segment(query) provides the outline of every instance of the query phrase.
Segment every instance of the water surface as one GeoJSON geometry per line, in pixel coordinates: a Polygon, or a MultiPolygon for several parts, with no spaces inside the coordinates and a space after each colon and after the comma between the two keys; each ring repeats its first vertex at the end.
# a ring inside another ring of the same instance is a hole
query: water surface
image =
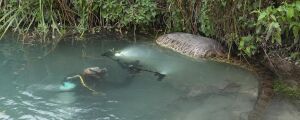
{"type": "Polygon", "coordinates": [[[246,119],[246,115],[252,108],[256,100],[258,83],[253,74],[247,71],[231,65],[205,60],[194,60],[157,46],[151,42],[142,42],[134,43],[119,39],[109,35],[95,35],[86,38],[86,41],[73,41],[73,38],[67,38],[54,48],[33,46],[29,47],[16,44],[11,41],[12,37],[5,38],[7,41],[1,41],[0,48],[0,119],[34,119],[38,120],[49,119],[62,120],[66,119],[95,120],[235,120],[246,119]],[[111,81],[95,89],[106,94],[93,94],[89,91],[85,92],[67,92],[59,91],[58,87],[64,78],[72,74],[81,73],[84,68],[94,66],[104,67],[108,69],[108,73],[105,79],[111,81]],[[168,76],[162,81],[156,81],[157,77],[150,73],[143,72],[135,76],[132,81],[125,84],[122,82],[129,76],[127,70],[122,68],[114,61],[100,55],[111,48],[119,49],[123,55],[118,57],[125,61],[130,61],[139,60],[145,68],[160,72],[168,76]]]}

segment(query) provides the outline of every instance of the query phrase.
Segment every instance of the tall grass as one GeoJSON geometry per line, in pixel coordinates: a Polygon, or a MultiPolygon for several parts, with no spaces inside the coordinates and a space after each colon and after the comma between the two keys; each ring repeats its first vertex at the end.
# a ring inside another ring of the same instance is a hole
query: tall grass
{"type": "Polygon", "coordinates": [[[38,36],[44,36],[51,35],[55,38],[56,34],[63,35],[69,32],[74,33],[80,33],[81,37],[86,31],[97,31],[104,28],[109,29],[114,29],[123,32],[122,29],[127,30],[131,30],[128,28],[134,28],[146,26],[153,20],[156,15],[156,3],[152,0],[37,0],[39,1],[32,0],[28,0],[24,1],[16,0],[4,1],[0,0],[0,7],[1,8],[0,15],[0,21],[1,39],[8,30],[25,34],[31,32],[38,36]]]}
{"type": "MultiPolygon", "coordinates": [[[[195,34],[199,34],[217,39],[228,47],[229,54],[239,54],[246,57],[262,52],[268,51],[277,48],[284,48],[288,47],[289,50],[299,50],[299,42],[292,43],[283,41],[278,44],[280,39],[276,39],[275,42],[263,42],[256,37],[265,38],[264,33],[268,31],[267,29],[262,29],[261,33],[257,33],[257,27],[265,27],[269,25],[258,20],[259,14],[255,13],[262,13],[267,8],[274,10],[279,7],[285,4],[292,3],[294,0],[201,0],[37,0],[0,0],[0,39],[8,31],[14,31],[30,38],[39,37],[53,37],[60,36],[71,33],[71,34],[78,33],[81,37],[86,32],[94,32],[106,29],[116,31],[122,34],[132,30],[135,35],[135,31],[160,32],[164,33],[181,31],[195,34]],[[259,50],[264,48],[264,51],[259,50]]],[[[283,27],[279,29],[277,23],[277,32],[268,32],[277,34],[277,38],[284,36],[283,39],[296,39],[293,41],[299,41],[299,34],[293,34],[293,38],[289,37],[290,33],[298,33],[298,27],[293,27],[292,31],[284,24],[285,14],[273,14],[280,19],[283,27]]],[[[291,11],[298,11],[299,6],[297,1],[291,11]]],[[[292,21],[297,22],[298,16],[293,17],[292,21]]],[[[289,5],[285,5],[290,9],[289,5]]],[[[43,42],[50,42],[48,41],[40,41],[43,42]]]]}

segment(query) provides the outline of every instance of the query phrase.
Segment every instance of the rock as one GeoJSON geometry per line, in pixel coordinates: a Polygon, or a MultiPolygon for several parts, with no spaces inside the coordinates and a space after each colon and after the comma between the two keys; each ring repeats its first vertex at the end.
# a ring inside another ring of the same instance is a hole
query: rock
{"type": "Polygon", "coordinates": [[[171,34],[166,34],[159,37],[158,38],[156,41],[157,44],[164,47],[169,48],[184,55],[195,58],[201,58],[214,57],[218,56],[219,57],[224,56],[224,50],[222,47],[216,40],[200,36],[186,33],[169,33],[171,34]]]}

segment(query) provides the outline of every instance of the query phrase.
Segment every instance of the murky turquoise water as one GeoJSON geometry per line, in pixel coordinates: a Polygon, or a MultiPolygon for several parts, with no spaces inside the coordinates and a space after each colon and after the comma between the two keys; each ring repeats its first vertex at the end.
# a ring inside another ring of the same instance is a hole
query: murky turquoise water
{"type": "MultiPolygon", "coordinates": [[[[236,120],[245,119],[247,114],[251,109],[256,100],[258,83],[253,75],[249,72],[231,65],[204,60],[196,61],[173,52],[159,47],[150,42],[129,43],[123,40],[119,40],[113,36],[106,35],[89,36],[85,42],[81,41],[74,42],[71,37],[66,41],[61,43],[53,49],[34,46],[29,47],[20,45],[5,41],[1,41],[0,50],[0,119],[14,119],[37,120],[51,119],[52,120],[92,120],[236,120]],[[105,80],[111,81],[97,88],[98,91],[102,91],[106,95],[94,94],[90,92],[67,92],[59,91],[58,87],[63,79],[70,74],[79,73],[85,68],[93,66],[105,67],[109,70],[105,80]],[[120,84],[124,79],[128,77],[128,72],[120,67],[116,62],[101,56],[102,53],[111,48],[120,49],[122,54],[119,59],[126,61],[140,60],[142,65],[149,69],[161,72],[168,76],[162,81],[157,81],[153,74],[143,72],[137,75],[132,81],[125,84],[120,84]]],[[[8,41],[15,38],[6,38],[8,41]]]]}
{"type": "Polygon", "coordinates": [[[271,102],[269,108],[268,106],[267,111],[264,119],[267,120],[299,120],[300,118],[300,100],[295,99],[293,100],[276,96],[271,102]]]}

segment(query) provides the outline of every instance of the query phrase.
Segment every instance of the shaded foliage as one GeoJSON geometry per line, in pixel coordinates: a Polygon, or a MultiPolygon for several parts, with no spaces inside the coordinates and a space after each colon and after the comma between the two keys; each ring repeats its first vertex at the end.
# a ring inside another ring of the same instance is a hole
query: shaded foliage
{"type": "Polygon", "coordinates": [[[265,53],[275,50],[282,50],[284,54],[295,55],[300,48],[299,37],[300,23],[299,25],[300,7],[300,2],[291,0],[72,0],[26,0],[28,1],[13,0],[7,1],[1,0],[0,3],[0,29],[1,33],[11,30],[24,34],[31,33],[38,33],[33,35],[41,36],[52,35],[53,37],[63,35],[69,32],[83,34],[88,31],[93,32],[105,29],[113,30],[122,33],[132,29],[136,32],[136,29],[152,32],[162,32],[166,33],[179,31],[199,34],[217,39],[228,47],[229,55],[234,54],[238,54],[246,57],[250,57],[256,54],[265,53]]]}
{"type": "Polygon", "coordinates": [[[296,99],[300,99],[300,89],[296,87],[291,87],[291,86],[286,84],[286,83],[281,82],[283,81],[275,81],[274,84],[273,88],[275,92],[276,92],[281,95],[283,95],[290,98],[296,99]]]}
{"type": "Polygon", "coordinates": [[[31,30],[33,30],[37,33],[46,34],[50,33],[54,35],[55,33],[59,33],[61,35],[65,34],[66,31],[71,29],[82,34],[88,30],[92,30],[104,28],[112,29],[113,28],[119,29],[133,26],[134,25],[148,24],[152,21],[156,14],[156,3],[151,0],[76,0],[72,1],[64,0],[42,0],[36,1],[32,0],[24,1],[14,0],[9,1],[0,1],[0,6],[2,10],[0,13],[0,29],[4,34],[7,30],[11,29],[20,33],[27,33],[31,30]]]}

